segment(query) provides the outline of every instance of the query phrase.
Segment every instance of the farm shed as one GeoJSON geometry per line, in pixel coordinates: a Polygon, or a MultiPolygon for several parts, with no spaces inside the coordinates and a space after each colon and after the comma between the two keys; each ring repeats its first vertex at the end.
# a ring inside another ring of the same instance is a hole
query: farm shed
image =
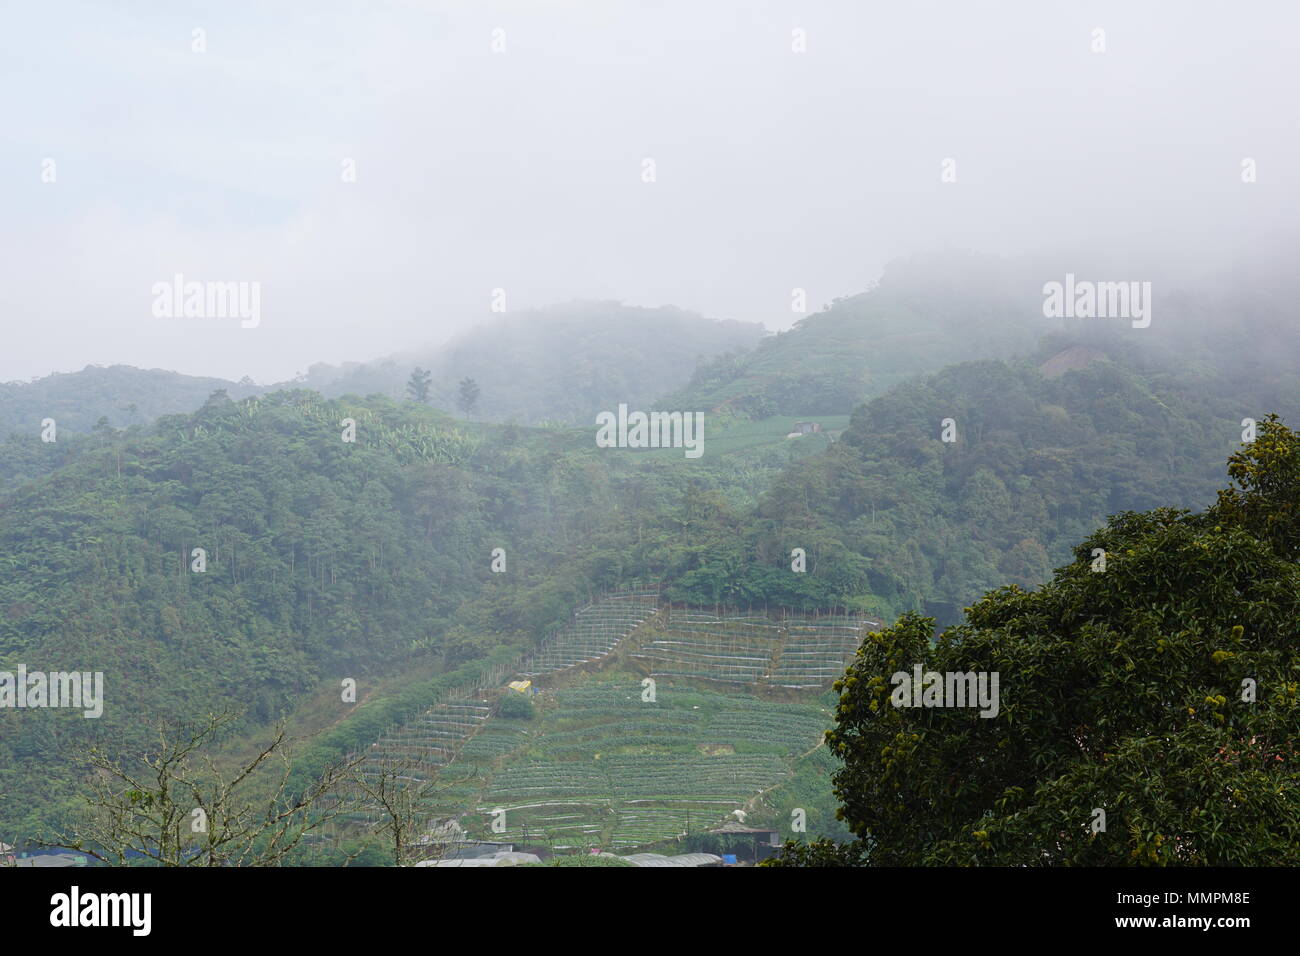
{"type": "Polygon", "coordinates": [[[807,434],[820,433],[822,429],[820,422],[803,421],[794,423],[793,430],[787,435],[787,439],[807,434]]]}
{"type": "Polygon", "coordinates": [[[688,853],[670,856],[653,853],[637,853],[619,857],[613,854],[600,854],[604,856],[611,856],[639,867],[692,867],[715,866],[720,865],[722,859],[714,854],[704,853],[688,853]]]}

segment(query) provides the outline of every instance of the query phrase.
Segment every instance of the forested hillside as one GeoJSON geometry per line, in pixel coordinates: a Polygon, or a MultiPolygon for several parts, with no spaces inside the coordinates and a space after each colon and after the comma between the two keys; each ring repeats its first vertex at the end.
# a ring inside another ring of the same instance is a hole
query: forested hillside
{"type": "Polygon", "coordinates": [[[196,410],[214,390],[224,389],[231,398],[237,399],[259,392],[258,387],[249,380],[237,383],[215,378],[189,376],[159,369],[141,369],[124,365],[90,366],[77,372],[53,374],[30,382],[0,383],[0,440],[14,433],[36,436],[40,433],[43,419],[52,418],[62,432],[90,432],[102,418],[108,426],[119,428],[152,423],[159,415],[196,410]]]}
{"type": "MultiPolygon", "coordinates": [[[[3,445],[9,490],[0,500],[0,668],[102,670],[108,699],[102,719],[88,721],[62,710],[0,711],[0,830],[30,834],[76,804],[84,748],[95,739],[122,753],[141,753],[153,729],[142,717],[180,720],[228,706],[247,713],[242,732],[266,725],[333,684],[330,724],[351,712],[338,704],[338,680],[352,676],[361,690],[420,678],[365,720],[386,720],[421,701],[435,679],[468,663],[513,656],[541,641],[590,593],[658,575],[668,564],[659,549],[690,547],[686,530],[707,501],[746,509],[796,450],[784,447],[784,423],[754,448],[745,441],[698,459],[594,446],[592,429],[536,429],[457,422],[427,407],[382,398],[334,400],[300,389],[233,401],[218,391],[194,414],[164,416],[152,425],[43,442],[31,435],[3,445]],[[504,571],[490,570],[496,548],[503,549],[504,571]],[[195,571],[195,548],[204,550],[205,569],[195,571]],[[355,442],[346,441],[347,419],[355,423],[355,442]]],[[[374,738],[364,723],[339,739],[362,747],[374,738]]]]}
{"type": "Polygon", "coordinates": [[[409,397],[406,386],[416,366],[432,373],[427,401],[435,407],[479,420],[589,424],[598,412],[623,402],[646,407],[659,396],[686,383],[696,367],[722,354],[746,351],[758,343],[765,332],[760,324],[713,320],[671,307],[649,309],[599,303],[576,303],[498,318],[443,346],[342,366],[318,363],[296,380],[263,387],[246,378],[238,382],[121,365],[88,367],[78,372],[53,374],[30,382],[0,383],[0,440],[14,434],[39,435],[43,418],[54,418],[61,433],[90,433],[97,425],[121,428],[152,423],[159,415],[190,412],[200,407],[211,393],[222,388],[232,400],[282,389],[307,388],[330,397],[379,394],[400,400],[409,397]],[[473,407],[464,407],[459,383],[468,377],[476,382],[480,391],[473,407]]]}
{"type": "Polygon", "coordinates": [[[432,372],[430,400],[437,408],[467,413],[477,419],[531,423],[548,422],[588,425],[597,413],[626,402],[632,407],[645,407],[666,392],[684,385],[699,365],[720,355],[748,350],[759,342],[764,329],[756,323],[713,320],[675,308],[633,308],[609,301],[571,304],[497,318],[439,349],[393,357],[377,362],[339,367],[313,366],[302,384],[330,395],[379,393],[402,398],[412,368],[417,366],[432,372]],[[471,377],[481,389],[476,406],[463,408],[458,384],[471,377]]]}
{"type": "Polygon", "coordinates": [[[659,401],[663,408],[703,408],[744,418],[761,419],[773,414],[816,415],[847,414],[863,401],[916,374],[932,372],[954,362],[977,358],[1004,358],[1032,350],[1041,335],[1053,327],[1042,317],[1037,289],[1021,270],[995,258],[950,254],[891,262],[875,289],[835,301],[822,311],[801,318],[791,330],[766,339],[745,355],[723,355],[697,371],[685,387],[659,401]]]}
{"type": "Polygon", "coordinates": [[[889,616],[917,608],[950,623],[984,591],[1009,582],[1033,588],[1069,557],[1070,548],[1115,513],[1159,506],[1205,507],[1222,479],[1222,462],[1243,439],[1243,418],[1300,412],[1300,396],[1265,379],[1244,382],[1235,376],[1173,369],[1139,371],[1130,359],[1097,353],[1080,367],[1057,374],[1053,361],[1080,352],[1075,348],[1047,354],[1041,363],[970,362],[951,367],[926,379],[904,384],[859,408],[839,443],[788,468],[749,515],[719,509],[706,524],[709,544],[675,556],[670,594],[681,601],[853,607],[889,616]],[[792,548],[807,550],[808,573],[790,573],[792,548]],[[946,419],[952,420],[952,442],[943,440],[946,419]]]}
{"type": "MultiPolygon", "coordinates": [[[[962,298],[961,274],[909,288],[906,272],[732,361],[743,371],[771,358],[772,375],[738,374],[717,387],[758,398],[705,412],[704,456],[689,460],[677,449],[597,448],[592,410],[653,401],[703,353],[753,341],[758,331],[673,313],[619,326],[604,307],[554,317],[529,334],[508,323],[447,353],[447,374],[433,379],[435,396],[478,368],[483,406],[459,420],[421,403],[382,396],[330,398],[299,388],[233,400],[223,385],[196,410],[115,427],[114,418],[42,443],[38,421],[0,447],[0,668],[104,671],[108,702],[99,721],[58,710],[0,710],[0,833],[34,834],[72,809],[82,791],[85,747],[97,741],[124,755],[144,752],[155,718],[184,719],[230,706],[246,713],[237,731],[249,733],[287,715],[331,732],[335,750],[360,748],[431,700],[464,667],[485,672],[538,645],[594,593],[641,582],[659,585],[666,599],[688,606],[867,612],[884,621],[914,609],[951,623],[986,590],[1010,583],[1035,588],[1112,514],[1161,506],[1205,507],[1222,481],[1222,462],[1243,439],[1243,418],[1300,417],[1300,393],[1286,348],[1233,352],[1224,336],[1277,325],[1286,310],[1277,298],[1240,309],[1238,326],[1162,333],[1139,349],[1124,329],[1089,327],[1039,340],[1020,328],[999,338],[979,331],[1005,320],[1005,295],[962,298]],[[485,423],[492,417],[571,418],[575,427],[485,423]],[[340,680],[358,680],[358,712],[338,703],[340,680]],[[826,425],[821,433],[785,437],[803,414],[826,425]],[[981,337],[1004,358],[966,361],[981,337]],[[926,376],[908,376],[931,362],[947,366],[926,376]]],[[[772,798],[783,808],[823,773],[810,764],[772,798]]],[[[329,381],[332,389],[383,391],[369,367],[329,381]]],[[[71,390],[67,418],[96,411],[71,390]]],[[[680,393],[660,406],[699,409],[680,393]]],[[[111,368],[104,389],[136,372],[111,368]]],[[[378,370],[403,386],[410,369],[378,370]]],[[[1220,301],[1186,308],[1203,319],[1220,301]]],[[[101,381],[90,369],[71,384],[101,381]]]]}
{"type": "MultiPolygon", "coordinates": [[[[251,725],[273,719],[326,678],[352,677],[361,682],[411,666],[433,674],[512,642],[528,644],[566,612],[586,585],[564,561],[614,506],[613,493],[599,471],[524,436],[469,434],[431,411],[382,401],[365,404],[325,401],[310,392],[285,392],[236,404],[218,395],[195,414],[163,417],[154,431],[107,434],[68,466],[30,482],[5,497],[0,515],[0,668],[103,670],[108,701],[102,718],[93,722],[56,710],[0,711],[0,823],[49,815],[75,792],[79,751],[92,739],[138,749],[150,732],[142,716],[180,718],[225,706],[247,708],[251,725]],[[489,571],[490,552],[505,548],[508,573],[489,571]],[[356,422],[356,442],[342,440],[344,418],[356,422]],[[196,571],[195,548],[206,551],[206,567],[196,571]]],[[[59,456],[61,444],[31,448],[59,456]]]]}

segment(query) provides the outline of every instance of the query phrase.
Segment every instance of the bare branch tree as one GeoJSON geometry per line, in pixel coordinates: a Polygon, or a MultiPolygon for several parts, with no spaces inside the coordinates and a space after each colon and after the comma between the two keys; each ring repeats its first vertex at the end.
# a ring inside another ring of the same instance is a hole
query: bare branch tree
{"type": "Polygon", "coordinates": [[[88,753],[92,776],[87,819],[64,841],[46,845],[77,850],[108,864],[126,865],[132,856],[141,856],[160,866],[273,866],[282,864],[308,835],[319,831],[347,807],[334,796],[362,758],[353,758],[330,765],[322,775],[297,792],[290,787],[291,771],[286,730],[282,723],[258,753],[232,771],[225,770],[206,751],[239,716],[225,711],[188,730],[160,726],[157,749],[128,765],[96,746],[88,753]],[[267,776],[276,764],[279,776],[267,776]]]}
{"type": "Polygon", "coordinates": [[[430,821],[424,806],[429,797],[440,790],[434,779],[420,779],[420,772],[429,768],[417,758],[406,756],[387,756],[380,761],[379,770],[368,773],[353,772],[352,779],[365,810],[379,816],[373,830],[384,837],[387,848],[391,851],[394,865],[401,866],[410,865],[418,859],[430,859],[441,855],[442,843],[417,840],[430,821]]]}

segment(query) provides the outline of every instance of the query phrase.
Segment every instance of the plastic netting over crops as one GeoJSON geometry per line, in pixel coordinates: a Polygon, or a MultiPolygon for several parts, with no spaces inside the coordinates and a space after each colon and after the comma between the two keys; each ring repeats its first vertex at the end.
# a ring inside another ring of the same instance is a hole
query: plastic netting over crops
{"type": "Polygon", "coordinates": [[[877,623],[860,618],[834,617],[776,619],[750,614],[722,615],[693,610],[673,611],[663,632],[638,650],[635,656],[651,664],[652,676],[692,678],[739,684],[763,684],[794,688],[814,688],[828,684],[841,674],[869,628],[877,623]]]}

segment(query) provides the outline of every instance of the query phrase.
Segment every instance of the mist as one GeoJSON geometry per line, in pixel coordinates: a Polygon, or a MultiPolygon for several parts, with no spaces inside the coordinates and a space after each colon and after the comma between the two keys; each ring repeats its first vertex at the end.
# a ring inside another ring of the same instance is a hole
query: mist
{"type": "Polygon", "coordinates": [[[1300,11],[1288,4],[931,4],[880,7],[846,3],[382,3],[184,4],[148,13],[87,3],[27,5],[11,10],[3,37],[0,290],[5,336],[0,379],[15,380],[113,362],[274,383],[319,362],[362,361],[439,343],[497,316],[580,299],[671,306],[783,330],[802,316],[791,309],[792,289],[805,289],[810,310],[868,287],[892,260],[932,249],[960,249],[1041,263],[1045,282],[1084,262],[1112,271],[1111,279],[1185,282],[1241,268],[1294,242],[1299,161],[1294,115],[1300,11]],[[261,317],[255,328],[229,318],[157,317],[150,289],[179,275],[199,281],[260,283],[261,317]]]}

